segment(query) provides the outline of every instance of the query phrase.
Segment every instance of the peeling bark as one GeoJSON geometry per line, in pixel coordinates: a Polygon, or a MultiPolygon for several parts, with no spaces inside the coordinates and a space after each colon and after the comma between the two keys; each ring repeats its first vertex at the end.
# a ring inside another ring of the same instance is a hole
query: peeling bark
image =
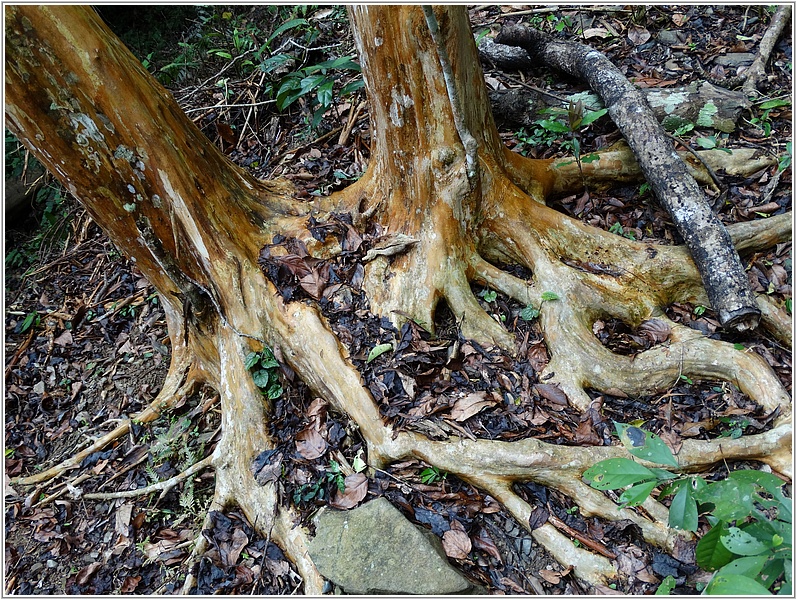
{"type": "MultiPolygon", "coordinates": [[[[272,408],[254,384],[244,364],[246,353],[270,345],[311,389],[355,423],[367,445],[367,462],[376,469],[409,458],[420,459],[469,481],[495,497],[527,529],[532,508],[512,489],[515,482],[534,481],[569,494],[587,515],[633,520],[647,540],[673,552],[683,535],[666,527],[667,508],[650,499],[646,515],[617,507],[605,495],[581,483],[581,472],[599,460],[623,454],[621,447],[565,447],[529,439],[513,443],[453,438],[435,441],[413,431],[396,431],[387,423],[340,342],[313,303],[285,304],[257,266],[259,251],[276,233],[308,239],[308,248],[320,254],[335,251],[311,242],[305,226],[309,213],[323,221],[332,209],[351,211],[357,225],[378,227],[398,245],[373,254],[366,267],[365,287],[373,312],[398,320],[395,310],[432,325],[437,304],[445,300],[461,322],[463,335],[514,352],[515,338],[483,311],[470,290],[470,282],[482,282],[524,303],[537,303],[543,291],[559,297],[539,309],[552,362],[538,375],[560,385],[574,406],[587,408],[587,386],[603,391],[621,386],[634,395],[667,387],[678,374],[737,382],[756,402],[783,415],[771,432],[735,440],[685,442],[677,460],[686,472],[720,460],[760,460],[782,473],[791,472],[791,398],[766,362],[673,324],[672,353],[658,345],[630,360],[607,351],[590,332],[594,319],[609,315],[635,325],[662,314],[668,303],[686,301],[705,303],[706,291],[686,249],[635,242],[585,225],[545,206],[546,195],[569,185],[565,171],[546,161],[532,161],[504,149],[494,126],[464,6],[434,9],[462,105],[462,120],[477,142],[477,177],[471,178],[435,47],[420,7],[352,6],[350,10],[371,109],[374,148],[367,172],[357,183],[311,207],[296,201],[287,183],[257,181],[227,161],[180,111],[177,105],[87,7],[41,7],[7,6],[6,33],[7,125],[88,208],[115,244],[131,257],[160,294],[172,342],[172,364],[161,394],[140,418],[155,418],[162,408],[195,385],[207,384],[219,392],[222,433],[211,460],[217,478],[212,510],[238,505],[260,533],[280,545],[303,577],[305,594],[320,594],[324,584],[306,552],[306,531],[293,525],[290,508],[280,504],[273,482],[261,486],[249,470],[253,457],[275,446],[267,431],[272,408]],[[533,271],[531,280],[517,279],[490,262],[516,262],[533,271]],[[604,265],[604,272],[590,273],[576,268],[587,261],[604,265]]],[[[611,559],[577,547],[550,523],[532,531],[532,536],[587,583],[598,586],[621,574],[611,559]]],[[[749,252],[790,238],[789,215],[731,227],[731,239],[749,252]]],[[[13,485],[30,485],[52,478],[79,464],[78,456],[40,475],[14,480],[13,485]]],[[[783,312],[768,306],[766,322],[779,331],[790,322],[783,312]]],[[[127,432],[127,423],[92,446],[93,452],[127,432]]],[[[595,163],[612,168],[620,164],[614,150],[595,163]]]]}

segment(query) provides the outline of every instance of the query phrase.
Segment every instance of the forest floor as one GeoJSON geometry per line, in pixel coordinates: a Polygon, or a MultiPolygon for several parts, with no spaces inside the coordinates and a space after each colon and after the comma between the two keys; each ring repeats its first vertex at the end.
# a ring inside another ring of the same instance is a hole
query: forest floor
{"type": "MultiPolygon", "coordinates": [[[[5,594],[171,594],[181,588],[181,569],[198,535],[207,536],[216,552],[200,564],[197,593],[301,594],[302,582],[278,547],[256,534],[241,513],[217,514],[212,529],[199,532],[214,485],[213,471],[201,472],[166,493],[104,501],[85,501],[84,493],[136,489],[173,476],[212,452],[220,431],[214,391],[205,389],[152,424],[134,426],[130,434],[54,481],[29,490],[9,485],[9,478],[34,473],[63,460],[147,405],[157,393],[169,365],[170,344],[157,295],[144,277],[108,241],[81,208],[51,185],[33,212],[5,223],[5,594]]],[[[330,301],[323,309],[394,427],[413,427],[414,415],[430,416],[444,434],[508,440],[531,436],[560,445],[611,445],[613,421],[644,422],[647,430],[668,433],[668,443],[753,433],[765,430],[773,419],[731,385],[682,379],[663,395],[640,398],[603,395],[603,412],[577,413],[553,392],[541,394],[534,406],[522,401],[548,357],[539,326],[519,305],[489,291],[474,288],[485,308],[517,336],[520,360],[465,342],[456,365],[447,360],[447,347],[460,341],[451,313],[440,311],[435,339],[422,328],[406,325],[400,332],[370,316],[356,298],[343,307],[330,301]],[[396,352],[369,361],[360,340],[398,338],[396,352]],[[473,407],[442,401],[453,387],[471,395],[473,407]],[[422,393],[406,393],[401,376],[412,372],[422,393]]],[[[287,177],[296,184],[299,196],[309,198],[339,189],[364,172],[370,144],[362,90],[325,110],[316,129],[309,128],[309,95],[279,114],[272,104],[257,105],[263,72],[229,69],[219,86],[218,68],[207,65],[184,73],[167,84],[196,123],[234,161],[263,178],[287,177]],[[225,97],[245,106],[216,107],[225,97]]],[[[770,19],[763,6],[703,6],[689,7],[635,7],[635,11],[585,7],[532,12],[521,6],[470,9],[475,33],[498,27],[506,19],[530,23],[552,32],[592,31],[586,42],[601,50],[639,86],[669,88],[700,80],[691,60],[719,79],[735,75],[736,68],[716,66],[716,57],[755,51],[770,19]]],[[[548,557],[493,499],[454,477],[413,461],[394,465],[369,480],[368,497],[385,496],[411,520],[441,536],[457,520],[474,544],[467,558],[451,559],[466,575],[495,594],[585,594],[574,575],[548,557]]],[[[343,416],[329,413],[323,426],[327,450],[320,454],[296,439],[311,424],[312,397],[302,383],[283,378],[272,431],[286,452],[285,502],[294,502],[308,527],[313,513],[336,494],[342,460],[353,461],[362,447],[343,416]]],[[[676,593],[695,593],[708,576],[647,544],[632,525],[582,517],[566,496],[529,484],[518,492],[545,505],[575,544],[591,543],[635,557],[618,592],[651,594],[665,575],[677,577],[676,593]]],[[[780,105],[743,114],[736,131],[726,135],[698,128],[682,134],[683,143],[755,147],[782,158],[791,139],[791,27],[787,27],[770,60],[760,100],[786,99],[780,105]]],[[[665,244],[681,243],[676,231],[650,194],[637,184],[557,199],[552,206],[588,223],[628,237],[665,244]]],[[[774,166],[746,179],[719,174],[727,193],[717,212],[726,225],[791,211],[791,166],[779,176],[774,166]]],[[[791,392],[791,351],[759,331],[739,335],[723,331],[710,308],[677,304],[669,307],[667,316],[711,336],[731,341],[763,356],[791,392]]],[[[791,244],[781,244],[767,252],[741,257],[754,290],[791,303],[791,244]]],[[[484,63],[488,85],[495,90],[532,85],[560,98],[585,90],[582,83],[543,69],[504,73],[484,63]]],[[[513,149],[539,157],[568,155],[562,144],[569,135],[499,122],[504,140],[513,149]]],[[[341,16],[324,7],[305,15],[319,30],[314,47],[335,46],[335,57],[354,51],[341,16]]],[[[595,335],[615,352],[634,354],[651,342],[619,321],[596,322],[595,335]]],[[[620,139],[615,126],[605,117],[578,133],[583,156],[620,139]]],[[[264,8],[216,9],[221,19],[238,19],[239,30],[268,17],[264,8]]],[[[173,52],[196,24],[194,18],[174,23],[173,52]]],[[[706,478],[723,477],[728,467],[719,464],[706,478]]],[[[147,58],[146,48],[135,47],[141,59],[147,58]]]]}

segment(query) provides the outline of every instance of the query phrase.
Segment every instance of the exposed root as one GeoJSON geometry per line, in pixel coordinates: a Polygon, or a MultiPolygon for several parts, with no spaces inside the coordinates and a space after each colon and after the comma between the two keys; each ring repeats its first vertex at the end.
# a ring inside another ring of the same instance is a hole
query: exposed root
{"type": "Polygon", "coordinates": [[[159,418],[163,412],[178,404],[193,393],[197,383],[191,374],[188,363],[173,359],[168,375],[160,392],[148,407],[133,417],[122,421],[116,428],[95,440],[91,445],[58,464],[37,474],[13,479],[11,484],[22,485],[33,485],[48,481],[61,475],[65,472],[78,467],[84,459],[96,452],[100,451],[110,444],[128,434],[134,422],[139,423],[149,423],[159,418]]]}
{"type": "Polygon", "coordinates": [[[87,500],[103,500],[123,498],[132,498],[157,492],[161,492],[161,498],[171,489],[186,479],[208,467],[212,466],[212,456],[209,456],[204,459],[192,465],[182,472],[166,480],[142,488],[117,492],[99,493],[85,493],[82,497],[87,500]]]}
{"type": "MultiPolygon", "coordinates": [[[[512,482],[535,481],[569,495],[585,515],[613,519],[629,519],[639,526],[646,540],[671,552],[677,549],[679,539],[690,539],[690,534],[667,528],[667,508],[651,498],[644,504],[647,514],[631,509],[619,509],[606,495],[583,484],[580,474],[598,461],[625,455],[621,447],[564,447],[529,439],[513,442],[455,439],[434,441],[411,431],[394,432],[380,420],[378,406],[360,383],[356,370],[337,351],[338,341],[312,308],[302,305],[290,305],[292,325],[285,329],[283,339],[288,347],[303,347],[311,342],[318,351],[312,355],[293,353],[290,363],[316,391],[354,419],[368,445],[369,463],[377,468],[394,461],[417,458],[470,482],[496,498],[527,528],[531,507],[512,490],[512,482]]],[[[768,432],[733,440],[697,441],[685,440],[677,458],[683,471],[699,470],[721,460],[758,460],[766,462],[779,472],[790,473],[791,424],[785,422],[768,432]]],[[[593,585],[601,585],[618,573],[608,558],[574,546],[571,540],[549,523],[531,532],[562,564],[573,565],[577,575],[593,585]]],[[[734,352],[735,357],[714,373],[719,378],[739,377],[735,370],[751,369],[750,381],[744,384],[753,396],[768,406],[788,406],[789,399],[774,376],[768,379],[758,359],[741,352],[734,352]],[[756,383],[757,377],[763,377],[763,383],[756,383]],[[768,385],[776,391],[764,390],[768,385]]],[[[672,346],[688,345],[686,364],[696,372],[717,369],[701,353],[711,357],[727,351],[727,344],[706,339],[692,339],[695,333],[674,325],[672,346]]],[[[475,260],[479,277],[503,289],[524,290],[520,281],[503,275],[475,260]]],[[[650,362],[649,369],[659,369],[656,362],[665,361],[672,372],[661,380],[668,386],[678,374],[679,356],[666,357],[661,349],[635,359],[650,362]]],[[[650,387],[642,375],[618,383],[641,389],[650,387]]],[[[612,355],[593,336],[589,336],[608,355],[612,355]]],[[[624,357],[614,358],[622,361],[635,362],[624,357]]],[[[651,375],[656,370],[638,370],[651,375]]],[[[607,375],[605,385],[611,384],[611,377],[607,375]]]]}

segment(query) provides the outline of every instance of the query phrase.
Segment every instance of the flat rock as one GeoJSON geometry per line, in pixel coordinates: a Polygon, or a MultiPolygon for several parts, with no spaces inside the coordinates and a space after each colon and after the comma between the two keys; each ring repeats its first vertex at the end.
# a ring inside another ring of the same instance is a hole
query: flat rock
{"type": "Polygon", "coordinates": [[[353,510],[345,511],[324,508],[316,518],[316,535],[309,544],[309,553],[322,575],[342,588],[348,594],[416,594],[431,595],[473,593],[472,584],[448,563],[440,541],[433,533],[424,531],[410,522],[384,498],[377,498],[353,510]]]}

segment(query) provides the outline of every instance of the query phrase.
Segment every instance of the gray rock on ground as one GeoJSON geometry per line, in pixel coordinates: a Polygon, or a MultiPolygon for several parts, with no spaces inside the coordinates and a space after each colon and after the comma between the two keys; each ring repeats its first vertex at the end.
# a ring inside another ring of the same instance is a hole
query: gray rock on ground
{"type": "Polygon", "coordinates": [[[435,535],[412,524],[385,498],[378,498],[350,511],[323,509],[316,518],[316,535],[309,544],[310,555],[323,576],[339,586],[348,594],[414,594],[433,595],[473,593],[473,585],[448,562],[440,541],[435,535]]]}

